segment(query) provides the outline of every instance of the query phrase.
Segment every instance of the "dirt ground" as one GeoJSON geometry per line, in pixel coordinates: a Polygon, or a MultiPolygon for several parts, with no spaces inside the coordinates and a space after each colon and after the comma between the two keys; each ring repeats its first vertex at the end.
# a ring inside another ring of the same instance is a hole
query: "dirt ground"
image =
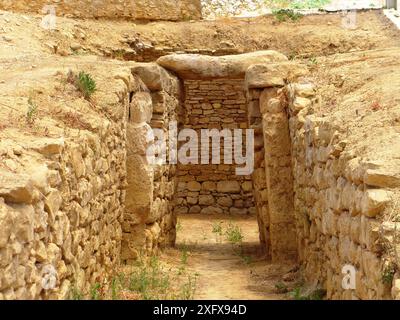
{"type": "Polygon", "coordinates": [[[181,262],[181,253],[183,248],[188,251],[187,270],[193,274],[198,274],[198,281],[194,299],[230,299],[243,300],[247,299],[262,300],[288,299],[288,295],[277,292],[276,284],[284,283],[288,287],[293,287],[295,274],[290,272],[296,266],[270,264],[262,252],[259,241],[259,233],[256,218],[251,216],[203,215],[181,215],[178,221],[177,247],[173,249],[166,249],[162,254],[161,258],[169,267],[177,268],[181,262]],[[243,237],[242,250],[239,245],[234,245],[227,240],[226,232],[230,225],[239,227],[243,237]],[[219,224],[222,226],[222,235],[213,232],[213,228],[219,224]],[[286,282],[282,279],[291,280],[286,282]]]}
{"type": "Polygon", "coordinates": [[[237,53],[270,49],[279,51],[291,57],[311,57],[339,53],[393,47],[398,47],[400,43],[397,30],[383,15],[380,11],[366,11],[357,13],[355,28],[346,28],[345,17],[337,13],[333,14],[305,16],[297,21],[279,22],[273,15],[255,18],[223,18],[213,21],[191,21],[178,23],[168,22],[155,22],[142,24],[125,21],[95,20],[76,20],[58,17],[55,30],[45,30],[39,26],[43,17],[38,15],[23,15],[0,11],[0,63],[7,63],[10,58],[14,68],[16,63],[32,63],[47,55],[75,56],[88,55],[110,56],[118,52],[122,55],[138,52],[144,47],[151,47],[173,51],[198,50],[219,50],[237,53]]]}

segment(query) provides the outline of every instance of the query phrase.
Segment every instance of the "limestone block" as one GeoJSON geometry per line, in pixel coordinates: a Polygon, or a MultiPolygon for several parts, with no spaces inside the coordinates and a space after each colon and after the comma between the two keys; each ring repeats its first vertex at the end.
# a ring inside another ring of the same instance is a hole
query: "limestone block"
{"type": "Polygon", "coordinates": [[[213,206],[208,206],[210,207],[206,207],[201,210],[201,214],[222,214],[223,212],[223,210],[221,208],[213,206]]]}
{"type": "Polygon", "coordinates": [[[290,62],[281,62],[277,63],[261,64],[261,60],[249,67],[246,73],[245,80],[245,84],[246,88],[251,89],[261,88],[276,87],[283,87],[288,80],[293,81],[299,77],[307,74],[308,72],[306,67],[296,63],[290,62]]]}
{"type": "Polygon", "coordinates": [[[385,188],[386,187],[391,187],[391,188],[400,186],[400,161],[394,164],[392,160],[391,163],[386,163],[376,168],[366,169],[363,179],[366,184],[368,185],[385,188]]]}
{"type": "Polygon", "coordinates": [[[211,206],[214,205],[215,201],[214,197],[211,195],[200,195],[199,198],[199,205],[211,206]]]}
{"type": "Polygon", "coordinates": [[[238,181],[235,181],[231,180],[233,181],[219,181],[217,184],[217,191],[221,193],[240,193],[241,189],[240,185],[238,181]]]}
{"type": "Polygon", "coordinates": [[[216,191],[217,189],[216,183],[211,181],[207,181],[202,183],[202,190],[209,191],[216,191]]]}
{"type": "Polygon", "coordinates": [[[146,209],[148,214],[153,200],[154,185],[153,184],[154,178],[152,169],[149,167],[145,158],[141,156],[137,155],[133,155],[127,158],[127,168],[128,176],[127,178],[128,182],[126,202],[126,207],[127,211],[132,213],[138,208],[143,208],[145,215],[146,209]]]}
{"type": "Polygon", "coordinates": [[[172,85],[171,76],[166,70],[155,63],[142,63],[136,65],[132,67],[132,73],[138,75],[150,91],[159,91],[163,90],[170,91],[172,85]]]}
{"type": "Polygon", "coordinates": [[[3,199],[0,198],[0,231],[1,229],[0,236],[0,249],[6,247],[9,241],[10,236],[13,225],[13,220],[11,212],[12,209],[5,204],[3,199]]]}
{"type": "Polygon", "coordinates": [[[145,156],[152,142],[149,137],[152,137],[152,130],[150,126],[146,123],[136,124],[138,125],[133,125],[128,123],[127,128],[126,136],[127,142],[127,155],[129,156],[135,154],[141,155],[145,156]]]}
{"type": "Polygon", "coordinates": [[[147,122],[148,124],[152,120],[153,110],[152,98],[150,94],[146,92],[137,92],[132,98],[130,105],[129,122],[134,123],[143,123],[147,122]]]}
{"type": "Polygon", "coordinates": [[[200,191],[202,187],[202,186],[199,182],[195,181],[191,181],[187,183],[187,189],[190,191],[200,191]]]}
{"type": "Polygon", "coordinates": [[[224,196],[226,197],[222,197],[218,198],[217,202],[218,204],[219,205],[223,207],[231,207],[233,203],[232,199],[230,198],[232,197],[224,196]]]}
{"type": "Polygon", "coordinates": [[[245,192],[249,192],[253,190],[253,183],[250,181],[246,181],[244,182],[243,182],[241,186],[243,191],[245,192]]]}
{"type": "Polygon", "coordinates": [[[3,197],[7,202],[22,203],[32,203],[34,196],[34,186],[30,176],[26,174],[13,174],[6,171],[0,171],[0,197],[3,197]]]}
{"type": "Polygon", "coordinates": [[[38,152],[46,156],[49,156],[61,153],[65,145],[64,140],[63,138],[56,139],[52,138],[39,138],[41,139],[37,139],[29,144],[29,148],[38,152]]]}
{"type": "Polygon", "coordinates": [[[248,214],[248,210],[245,208],[240,208],[232,207],[229,209],[229,213],[233,215],[244,215],[248,214]]]}
{"type": "Polygon", "coordinates": [[[374,217],[380,213],[391,200],[391,192],[380,189],[370,189],[365,191],[364,195],[361,201],[361,210],[363,214],[369,217],[374,217]]]}
{"type": "Polygon", "coordinates": [[[179,215],[180,214],[187,214],[189,212],[189,208],[184,206],[178,206],[180,207],[175,207],[174,209],[174,213],[179,215]]]}
{"type": "Polygon", "coordinates": [[[167,69],[176,72],[182,79],[206,79],[229,78],[238,79],[243,78],[248,68],[255,63],[269,63],[283,61],[287,61],[287,58],[283,55],[275,51],[270,51],[260,51],[236,55],[230,55],[218,57],[193,54],[173,54],[161,57],[157,61],[158,64],[167,69]]]}
{"type": "Polygon", "coordinates": [[[190,205],[195,205],[199,202],[199,198],[197,197],[192,197],[188,196],[186,202],[187,200],[187,204],[190,205]]]}
{"type": "Polygon", "coordinates": [[[200,206],[196,205],[192,206],[191,206],[189,210],[189,213],[192,214],[197,214],[201,212],[202,208],[200,206]]]}

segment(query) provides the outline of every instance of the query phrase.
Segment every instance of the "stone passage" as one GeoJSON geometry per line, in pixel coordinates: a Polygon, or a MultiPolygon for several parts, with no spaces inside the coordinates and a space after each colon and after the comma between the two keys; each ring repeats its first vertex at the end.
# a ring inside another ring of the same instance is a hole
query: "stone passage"
{"type": "MultiPolygon", "coordinates": [[[[217,148],[212,149],[211,144],[212,140],[210,137],[209,164],[178,164],[178,191],[175,196],[176,213],[194,213],[217,214],[225,213],[236,214],[244,214],[255,213],[251,177],[236,175],[234,164],[224,164],[224,138],[220,139],[221,149],[217,148]],[[220,164],[213,164],[212,159],[213,151],[220,156],[220,164]]],[[[185,80],[185,114],[182,127],[195,129],[200,137],[202,129],[213,129],[219,132],[224,129],[247,129],[247,109],[243,86],[243,80],[236,80],[222,79],[220,80],[185,80]]],[[[245,153],[245,132],[243,130],[242,141],[242,149],[245,153]]],[[[233,132],[230,130],[225,133],[233,136],[233,132]]]]}

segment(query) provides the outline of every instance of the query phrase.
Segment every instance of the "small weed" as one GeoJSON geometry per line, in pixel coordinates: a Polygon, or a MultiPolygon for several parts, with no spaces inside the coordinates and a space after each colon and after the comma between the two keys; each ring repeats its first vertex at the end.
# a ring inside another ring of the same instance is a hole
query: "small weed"
{"type": "Polygon", "coordinates": [[[85,99],[89,100],[92,95],[96,90],[96,83],[94,79],[93,79],[91,75],[83,71],[81,71],[78,76],[75,82],[75,84],[77,88],[83,95],[85,99]]]}
{"type": "Polygon", "coordinates": [[[390,265],[386,267],[385,268],[382,273],[382,278],[381,276],[382,282],[383,284],[388,285],[392,284],[394,276],[396,272],[396,269],[394,265],[390,265]]]}
{"type": "Polygon", "coordinates": [[[237,244],[241,244],[244,238],[241,231],[240,227],[231,223],[230,223],[225,233],[226,237],[227,240],[234,245],[237,244]]]}
{"type": "Polygon", "coordinates": [[[84,299],[84,295],[80,290],[75,287],[72,287],[71,291],[70,292],[70,299],[73,300],[82,300],[84,299]]]}
{"type": "Polygon", "coordinates": [[[111,284],[112,301],[113,300],[118,300],[119,298],[119,283],[117,278],[113,278],[111,284]]]}
{"type": "Polygon", "coordinates": [[[182,285],[179,298],[182,300],[193,300],[196,291],[197,285],[197,280],[198,276],[196,273],[194,276],[190,275],[189,274],[187,282],[182,285]]]}
{"type": "Polygon", "coordinates": [[[220,242],[221,239],[220,239],[223,235],[223,228],[222,226],[223,222],[218,222],[220,223],[214,223],[212,227],[212,231],[216,236],[216,241],[219,242],[220,242]]]}
{"type": "Polygon", "coordinates": [[[315,58],[317,57],[310,57],[309,60],[309,64],[312,65],[317,65],[318,63],[317,59],[315,58]]]}
{"type": "Polygon", "coordinates": [[[302,288],[300,287],[296,287],[294,290],[289,293],[293,300],[321,300],[325,297],[326,293],[326,291],[322,289],[316,289],[311,292],[312,293],[307,294],[303,294],[302,292],[302,288]]]}
{"type": "Polygon", "coordinates": [[[101,296],[100,291],[101,287],[100,283],[95,283],[90,290],[90,296],[92,300],[100,300],[101,296]]]}
{"type": "Polygon", "coordinates": [[[29,125],[33,125],[36,119],[37,115],[37,110],[38,108],[36,104],[33,100],[32,96],[31,95],[28,99],[28,110],[26,116],[26,120],[29,125]]]}
{"type": "Polygon", "coordinates": [[[249,265],[253,262],[253,258],[250,256],[245,255],[241,254],[240,256],[242,259],[245,265],[249,265]]]}
{"type": "Polygon", "coordinates": [[[289,9],[279,9],[273,11],[273,14],[276,19],[281,22],[287,21],[288,19],[292,21],[296,21],[300,19],[303,15],[294,11],[295,10],[289,9]]]}
{"type": "Polygon", "coordinates": [[[188,248],[185,246],[184,245],[181,251],[181,264],[183,265],[187,265],[188,261],[188,248]]]}
{"type": "Polygon", "coordinates": [[[288,290],[289,292],[287,285],[282,282],[277,282],[279,283],[275,284],[275,288],[277,292],[277,293],[282,294],[288,293],[288,290]]]}
{"type": "Polygon", "coordinates": [[[178,222],[176,225],[176,232],[178,232],[182,231],[182,227],[183,229],[181,222],[178,222]]]}

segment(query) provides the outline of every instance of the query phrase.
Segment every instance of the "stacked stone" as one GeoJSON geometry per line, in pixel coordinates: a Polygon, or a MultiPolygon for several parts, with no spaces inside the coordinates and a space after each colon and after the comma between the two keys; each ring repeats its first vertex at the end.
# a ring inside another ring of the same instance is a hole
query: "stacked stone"
{"type": "Polygon", "coordinates": [[[270,255],[270,233],[269,226],[270,228],[268,205],[267,182],[265,172],[265,152],[262,121],[262,115],[260,111],[260,96],[263,90],[264,89],[251,89],[247,88],[246,95],[248,110],[248,122],[249,128],[254,130],[255,144],[255,159],[254,163],[255,167],[252,175],[253,187],[253,192],[258,223],[260,236],[261,247],[270,255]]]}
{"type": "Polygon", "coordinates": [[[5,150],[0,145],[0,159],[6,157],[9,166],[23,162],[27,163],[20,173],[19,168],[13,172],[0,170],[0,299],[69,299],[73,288],[80,292],[88,292],[93,284],[104,281],[106,275],[113,274],[120,261],[121,223],[124,210],[126,174],[126,156],[125,145],[126,127],[127,87],[133,79],[128,72],[122,75],[127,83],[111,78],[106,80],[107,91],[102,83],[97,83],[101,92],[96,93],[96,101],[115,101],[115,90],[125,92],[121,100],[111,108],[107,105],[97,105],[98,111],[84,101],[76,101],[75,106],[79,103],[85,104],[87,112],[84,119],[88,126],[85,130],[72,128],[65,131],[65,136],[61,139],[36,137],[33,141],[28,140],[25,145],[11,143],[5,150]]]}
{"type": "MultiPolygon", "coordinates": [[[[284,62],[279,64],[263,64],[250,66],[246,74],[246,88],[249,93],[249,122],[257,124],[260,128],[260,118],[262,118],[261,127],[263,135],[263,145],[260,141],[260,150],[264,149],[265,184],[257,183],[261,196],[259,201],[258,214],[262,231],[269,234],[265,236],[268,240],[267,248],[271,255],[273,261],[280,261],[295,260],[297,256],[296,239],[293,202],[293,179],[291,171],[291,145],[287,113],[287,102],[284,96],[283,88],[288,76],[287,70],[295,69],[291,63],[284,62]]],[[[261,180],[264,176],[259,173],[253,178],[261,180]]]]}
{"type": "Polygon", "coordinates": [[[29,1],[12,1],[0,0],[0,9],[4,10],[43,14],[43,10],[47,10],[45,14],[52,14],[51,8],[44,6],[54,5],[55,9],[54,15],[78,18],[108,18],[113,19],[117,18],[121,19],[144,20],[168,20],[172,21],[195,20],[199,20],[202,16],[200,0],[117,0],[95,1],[89,1],[75,0],[57,0],[49,1],[45,0],[29,1]]]}
{"type": "MultiPolygon", "coordinates": [[[[199,164],[178,165],[178,188],[175,198],[176,212],[180,214],[187,213],[220,214],[251,214],[255,212],[252,190],[251,176],[240,176],[235,173],[236,164],[224,164],[224,140],[221,138],[221,149],[216,151],[220,153],[221,164],[212,164],[211,157],[212,151],[210,138],[210,164],[204,165],[200,164],[201,159],[199,157],[199,164]]],[[[244,129],[248,128],[246,107],[243,89],[243,80],[218,80],[208,81],[186,80],[185,85],[185,115],[182,127],[196,130],[200,141],[201,129],[244,129]]],[[[242,141],[243,153],[245,150],[246,132],[243,130],[242,141]]]]}
{"type": "Polygon", "coordinates": [[[327,289],[328,299],[383,299],[392,297],[397,298],[400,291],[398,284],[384,281],[382,276],[389,266],[386,260],[384,248],[395,245],[393,237],[396,231],[396,223],[382,223],[379,217],[391,201],[391,188],[400,186],[400,181],[393,173],[379,169],[378,165],[368,163],[346,151],[347,141],[341,138],[341,127],[344,123],[338,124],[330,117],[319,117],[313,114],[313,107],[316,103],[312,84],[299,83],[288,86],[290,113],[290,129],[293,145],[292,153],[295,199],[295,209],[300,260],[304,263],[307,279],[318,280],[327,289]],[[345,290],[342,285],[343,275],[342,270],[345,265],[353,266],[356,271],[356,285],[354,290],[345,290]]]}
{"type": "Polygon", "coordinates": [[[132,72],[142,80],[142,88],[132,95],[130,105],[127,141],[127,153],[128,185],[126,201],[126,211],[123,226],[122,261],[129,262],[134,260],[141,254],[152,254],[161,246],[175,243],[175,228],[176,220],[170,203],[175,190],[175,166],[162,163],[158,164],[148,163],[147,152],[153,142],[148,141],[148,136],[155,128],[167,131],[170,121],[176,120],[180,107],[180,100],[181,90],[179,80],[157,65],[153,64],[144,64],[133,67],[132,72]]]}

